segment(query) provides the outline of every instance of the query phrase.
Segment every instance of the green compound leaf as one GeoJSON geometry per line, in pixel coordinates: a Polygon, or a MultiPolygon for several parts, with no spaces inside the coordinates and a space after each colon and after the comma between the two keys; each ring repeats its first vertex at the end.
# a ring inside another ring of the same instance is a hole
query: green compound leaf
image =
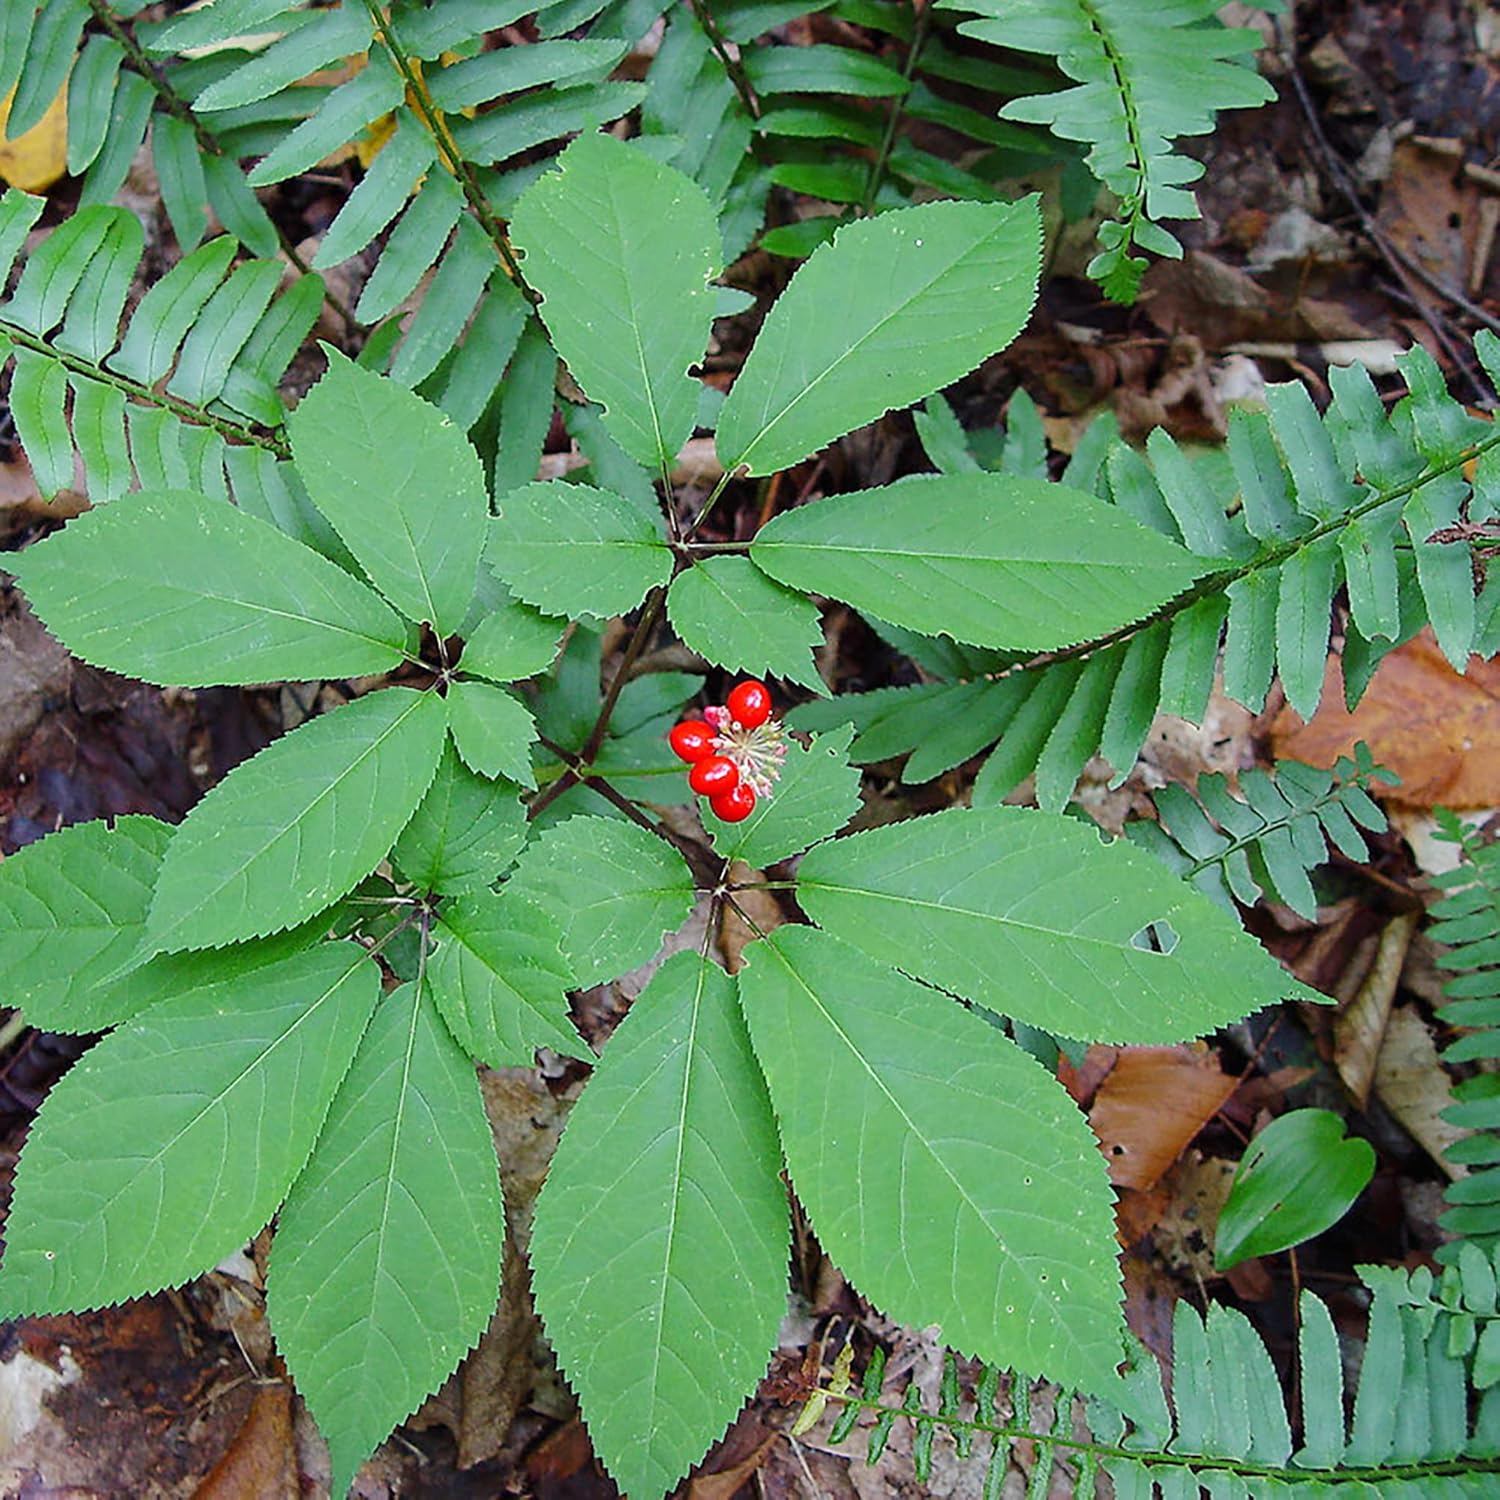
{"type": "Polygon", "coordinates": [[[739,672],[780,677],[823,695],[827,691],[816,671],[810,649],[824,644],[817,608],[806,597],[774,582],[744,558],[720,556],[708,558],[676,577],[668,594],[667,609],[673,627],[686,645],[712,663],[739,672]]]}
{"type": "Polygon", "coordinates": [[[572,1113],[539,1199],[531,1247],[538,1307],[568,1380],[578,1394],[595,1450],[623,1492],[643,1497],[665,1495],[723,1431],[765,1370],[786,1305],[789,1221],[774,1120],[728,976],[695,953],[678,953],[663,964],[610,1039],[605,1054],[572,1113]]]}
{"type": "Polygon", "coordinates": [[[493,1142],[473,1066],[443,1025],[430,998],[408,983],[382,1000],[310,1160],[282,1211],[268,1273],[267,1304],[278,1347],[330,1447],[335,1495],[345,1495],[359,1465],[383,1438],[447,1377],[484,1331],[499,1299],[504,1209],[493,1142]]]}
{"type": "Polygon", "coordinates": [[[436,695],[393,687],[351,702],[302,725],[233,770],[195,806],[174,834],[162,864],[143,947],[162,952],[222,945],[288,927],[319,912],[348,891],[384,857],[428,790],[441,755],[446,727],[446,704],[436,695]]]}
{"type": "Polygon", "coordinates": [[[560,927],[550,915],[507,888],[501,896],[482,890],[445,904],[433,926],[434,949],[427,970],[433,996],[456,1041],[472,1056],[491,1067],[532,1066],[536,1049],[544,1046],[568,1056],[590,1060],[594,1057],[569,1022],[567,993],[572,977],[559,945],[560,927]]]}
{"type": "Polygon", "coordinates": [[[1061,815],[1001,806],[983,809],[955,809],[827,843],[810,852],[799,869],[798,900],[814,922],[914,976],[1028,1024],[1063,1036],[1112,1042],[1165,1043],[1201,1034],[1287,996],[1325,1000],[1292,979],[1230,915],[1125,840],[1105,844],[1093,827],[1061,815]]]}
{"type": "Polygon", "coordinates": [[[751,549],[753,562],[792,588],[834,597],[891,624],[976,645],[1042,652],[1095,638],[1140,618],[1194,581],[1204,563],[1113,505],[1055,483],[984,473],[912,476],[888,487],[832,497],[783,514],[761,529],[751,549]]]}
{"type": "Polygon", "coordinates": [[[464,765],[451,743],[445,746],[434,780],[392,849],[392,858],[403,877],[424,889],[452,895],[485,887],[503,872],[526,842],[526,819],[516,783],[479,776],[464,765]]]}
{"type": "Polygon", "coordinates": [[[1114,1368],[1122,1356],[1119,1273],[1107,1169],[1085,1120],[1052,1077],[998,1029],[958,1004],[822,932],[787,925],[751,947],[738,981],[747,1024],[768,1083],[792,1180],[825,1249],[859,1290],[890,1316],[913,1326],[941,1325],[943,1342],[965,1354],[1103,1394],[1115,1386],[1114,1368]]]}
{"type": "Polygon", "coordinates": [[[298,470],[316,507],[326,516],[379,590],[411,620],[430,623],[443,638],[459,630],[473,597],[488,515],[488,499],[480,459],[450,417],[393,381],[366,371],[325,345],[329,368],[289,418],[288,429],[298,470]]]}
{"type": "Polygon", "coordinates": [[[847,224],[800,267],[768,317],[719,415],[716,443],[726,469],[760,476],[791,466],[849,431],[950,384],[1011,342],[1027,321],[1034,301],[1040,263],[1041,231],[1036,199],[1011,204],[935,202],[847,224]]]}
{"type": "Polygon", "coordinates": [[[265,1225],[305,1162],[379,995],[379,972],[361,948],[343,943],[323,945],[255,971],[180,993],[132,1019],[101,1041],[52,1088],[33,1126],[17,1169],[0,1290],[4,1315],[89,1309],[179,1284],[215,1265],[265,1225]]]}
{"type": "Polygon", "coordinates": [[[530,677],[549,668],[556,657],[562,634],[567,625],[566,619],[544,614],[519,601],[508,599],[487,612],[464,643],[460,664],[463,671],[497,682],[510,682],[530,677]]]}
{"type": "Polygon", "coordinates": [[[666,583],[672,572],[672,554],[649,517],[634,503],[612,492],[559,482],[535,482],[500,498],[485,557],[493,572],[525,602],[552,614],[606,618],[634,609],[651,588],[666,583]]]}
{"type": "Polygon", "coordinates": [[[83,823],[56,832],[0,861],[0,969],[5,1003],[23,1010],[29,1024],[46,1030],[87,1033],[124,1019],[101,993],[100,981],[118,970],[140,943],[161,858],[173,832],[169,826],[147,816],[119,817],[112,828],[102,821],[83,823]]]}
{"type": "Polygon", "coordinates": [[[558,922],[563,934],[562,951],[580,988],[619,976],[654,956],[665,934],[682,924],[694,902],[694,878],[681,856],[665,841],[634,824],[604,817],[576,816],[545,831],[529,844],[506,890],[533,901],[558,922]]]}
{"type": "Polygon", "coordinates": [[[95,666],[160,684],[194,687],[340,678],[385,672],[402,661],[407,627],[379,597],[332,563],[270,525],[218,500],[185,491],[142,491],[88,512],[22,554],[16,571],[39,618],[73,654],[95,666]]]}
{"type": "Polygon", "coordinates": [[[1215,1266],[1222,1271],[1255,1256],[1277,1253],[1319,1235],[1341,1219],[1372,1179],[1376,1156],[1369,1142],[1359,1137],[1346,1138],[1344,1120],[1330,1110],[1308,1108],[1292,1110],[1273,1121],[1253,1139],[1241,1160],[1216,1226],[1215,1266]]]}
{"type": "Polygon", "coordinates": [[[790,740],[782,774],[770,798],[761,798],[748,818],[737,824],[725,823],[714,815],[706,799],[699,801],[702,819],[720,856],[761,868],[798,853],[842,828],[860,805],[860,771],[848,764],[847,754],[854,732],[851,724],[812,740],[808,748],[790,740]]]}
{"type": "Polygon", "coordinates": [[[459,755],[470,768],[483,776],[503,777],[532,789],[535,785],[530,748],[537,738],[537,728],[531,714],[514,696],[489,682],[461,681],[451,685],[447,699],[450,728],[459,755]]]}
{"type": "Polygon", "coordinates": [[[543,293],[541,314],[557,350],[589,397],[603,405],[605,427],[628,454],[654,472],[667,466],[692,434],[701,384],[686,371],[703,357],[714,314],[715,292],[707,283],[718,272],[721,249],[717,218],[707,194],[690,177],[607,135],[582,135],[558,158],[559,171],[542,176],[518,201],[511,219],[512,234],[523,251],[526,278],[543,293]]]}

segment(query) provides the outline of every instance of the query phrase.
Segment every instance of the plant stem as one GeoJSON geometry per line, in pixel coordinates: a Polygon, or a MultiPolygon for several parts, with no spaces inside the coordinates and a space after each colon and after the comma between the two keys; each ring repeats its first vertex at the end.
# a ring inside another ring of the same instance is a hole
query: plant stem
{"type": "Polygon", "coordinates": [[[745,71],[742,59],[731,54],[728,43],[705,0],[688,0],[695,18],[709,40],[711,48],[722,64],[729,79],[751,119],[759,119],[763,111],[761,102],[745,71]]]}
{"type": "Polygon", "coordinates": [[[648,596],[637,625],[626,647],[618,668],[604,697],[598,717],[580,755],[581,762],[587,764],[593,761],[607,735],[609,723],[620,694],[629,679],[630,672],[662,614],[666,593],[665,588],[658,586],[648,596]]]}
{"type": "MultiPolygon", "coordinates": [[[[903,114],[906,95],[902,94],[892,99],[884,133],[867,177],[865,192],[859,210],[862,216],[870,216],[880,188],[903,114]]],[[[902,77],[910,83],[933,24],[933,5],[929,3],[922,7],[917,16],[912,39],[902,71],[902,77]]]]}
{"type": "Polygon", "coordinates": [[[502,223],[494,214],[479,184],[472,166],[462,155],[442,113],[432,101],[423,79],[391,31],[388,19],[376,0],[364,0],[377,36],[405,81],[412,106],[433,138],[446,169],[458,184],[480,224],[494,245],[509,276],[533,305],[540,299],[526,281],[512,251],[502,223]]]}

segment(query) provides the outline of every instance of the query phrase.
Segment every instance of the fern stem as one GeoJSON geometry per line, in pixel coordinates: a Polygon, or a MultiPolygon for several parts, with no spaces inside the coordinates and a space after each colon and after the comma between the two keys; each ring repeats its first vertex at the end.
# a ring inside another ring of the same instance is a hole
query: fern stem
{"type": "Polygon", "coordinates": [[[211,428],[224,438],[264,449],[283,459],[291,458],[290,448],[283,438],[263,432],[252,426],[215,415],[204,408],[148,386],[77,356],[57,349],[46,340],[0,317],[0,334],[16,345],[54,361],[69,371],[114,387],[139,402],[168,410],[183,421],[211,428]]]}
{"type": "Polygon", "coordinates": [[[1089,657],[1100,650],[1129,639],[1155,624],[1174,618],[1204,598],[1223,594],[1233,583],[1261,569],[1275,569],[1297,553],[1385,505],[1408,496],[1430,482],[1459,470],[1500,445],[1500,429],[1442,463],[1425,468],[1418,476],[1391,488],[1377,491],[1369,499],[1291,539],[1263,549],[1245,562],[1209,573],[1140,620],[1095,639],[1039,655],[987,676],[987,680],[996,681],[1024,672],[1039,670],[1066,661],[1089,657]]]}
{"type": "Polygon", "coordinates": [[[540,299],[527,282],[514,255],[502,222],[495,216],[470,164],[462,155],[442,113],[433,102],[422,78],[391,31],[388,19],[376,0],[364,0],[378,38],[402,76],[413,107],[438,149],[445,168],[458,184],[475,216],[494,245],[508,275],[533,306],[540,299]]]}
{"type": "Polygon", "coordinates": [[[759,119],[763,111],[763,107],[739,57],[730,53],[729,46],[705,0],[689,0],[690,9],[723,67],[739,98],[752,119],[759,119]]]}
{"type": "Polygon", "coordinates": [[[1092,0],[1077,0],[1078,7],[1097,36],[1111,71],[1115,91],[1122,104],[1133,171],[1137,185],[1133,196],[1121,205],[1129,215],[1122,220],[1127,231],[1126,246],[1134,245],[1137,225],[1146,217],[1146,182],[1148,157],[1143,138],[1134,92],[1119,49],[1092,0]]]}
{"type": "MultiPolygon", "coordinates": [[[[1325,1483],[1378,1485],[1396,1482],[1500,1472],[1500,1458],[1464,1458],[1323,1471],[1274,1466],[1225,1457],[1143,1451],[1052,1432],[1038,1433],[1026,1422],[1004,1422],[923,1412],[919,1413],[924,1422],[943,1426],[952,1433],[988,1434],[996,1444],[1029,1441],[1048,1451],[1064,1450],[1095,1461],[1109,1460],[1152,1469],[1205,1470],[1299,1485],[1314,1477],[1325,1483]]],[[[905,1416],[915,1422],[918,1415],[904,1405],[895,1405],[857,1393],[820,1386],[813,1393],[889,1420],[905,1416]]]]}
{"type": "MultiPolygon", "coordinates": [[[[125,52],[125,59],[133,71],[149,83],[168,112],[191,129],[201,149],[208,155],[223,157],[225,153],[222,144],[189,103],[176,90],[161,68],[142,50],[132,34],[110,10],[106,0],[88,0],[93,16],[125,52]]],[[[282,228],[273,222],[282,252],[301,277],[312,274],[310,267],[282,228]]],[[[348,331],[359,326],[350,308],[324,281],[324,301],[339,315],[348,331]]]]}
{"type": "MultiPolygon", "coordinates": [[[[862,216],[870,216],[881,185],[904,113],[906,94],[895,96],[891,102],[884,132],[875,157],[871,164],[859,211],[862,216]]],[[[913,77],[933,24],[933,7],[930,3],[919,10],[901,77],[909,83],[913,77]]]]}

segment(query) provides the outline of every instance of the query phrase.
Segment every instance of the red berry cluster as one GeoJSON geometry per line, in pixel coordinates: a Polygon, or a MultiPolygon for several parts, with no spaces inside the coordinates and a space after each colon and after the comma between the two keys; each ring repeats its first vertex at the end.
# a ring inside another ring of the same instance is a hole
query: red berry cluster
{"type": "Polygon", "coordinates": [[[787,751],[780,724],[771,720],[771,699],[765,684],[753,680],[739,684],[730,692],[724,706],[705,709],[703,718],[679,722],[668,735],[671,748],[678,757],[691,765],[689,784],[694,792],[708,797],[713,813],[724,822],[738,822],[749,816],[760,797],[769,797],[787,751]]]}

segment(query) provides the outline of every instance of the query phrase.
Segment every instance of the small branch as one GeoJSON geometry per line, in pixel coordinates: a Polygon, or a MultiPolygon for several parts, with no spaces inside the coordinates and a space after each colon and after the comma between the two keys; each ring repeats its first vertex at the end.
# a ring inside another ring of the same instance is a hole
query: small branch
{"type": "Polygon", "coordinates": [[[610,720],[620,694],[629,679],[630,672],[662,614],[666,593],[664,588],[656,587],[648,597],[637,625],[626,647],[618,668],[604,697],[598,717],[580,755],[581,760],[586,766],[595,758],[607,734],[610,720]]]}

